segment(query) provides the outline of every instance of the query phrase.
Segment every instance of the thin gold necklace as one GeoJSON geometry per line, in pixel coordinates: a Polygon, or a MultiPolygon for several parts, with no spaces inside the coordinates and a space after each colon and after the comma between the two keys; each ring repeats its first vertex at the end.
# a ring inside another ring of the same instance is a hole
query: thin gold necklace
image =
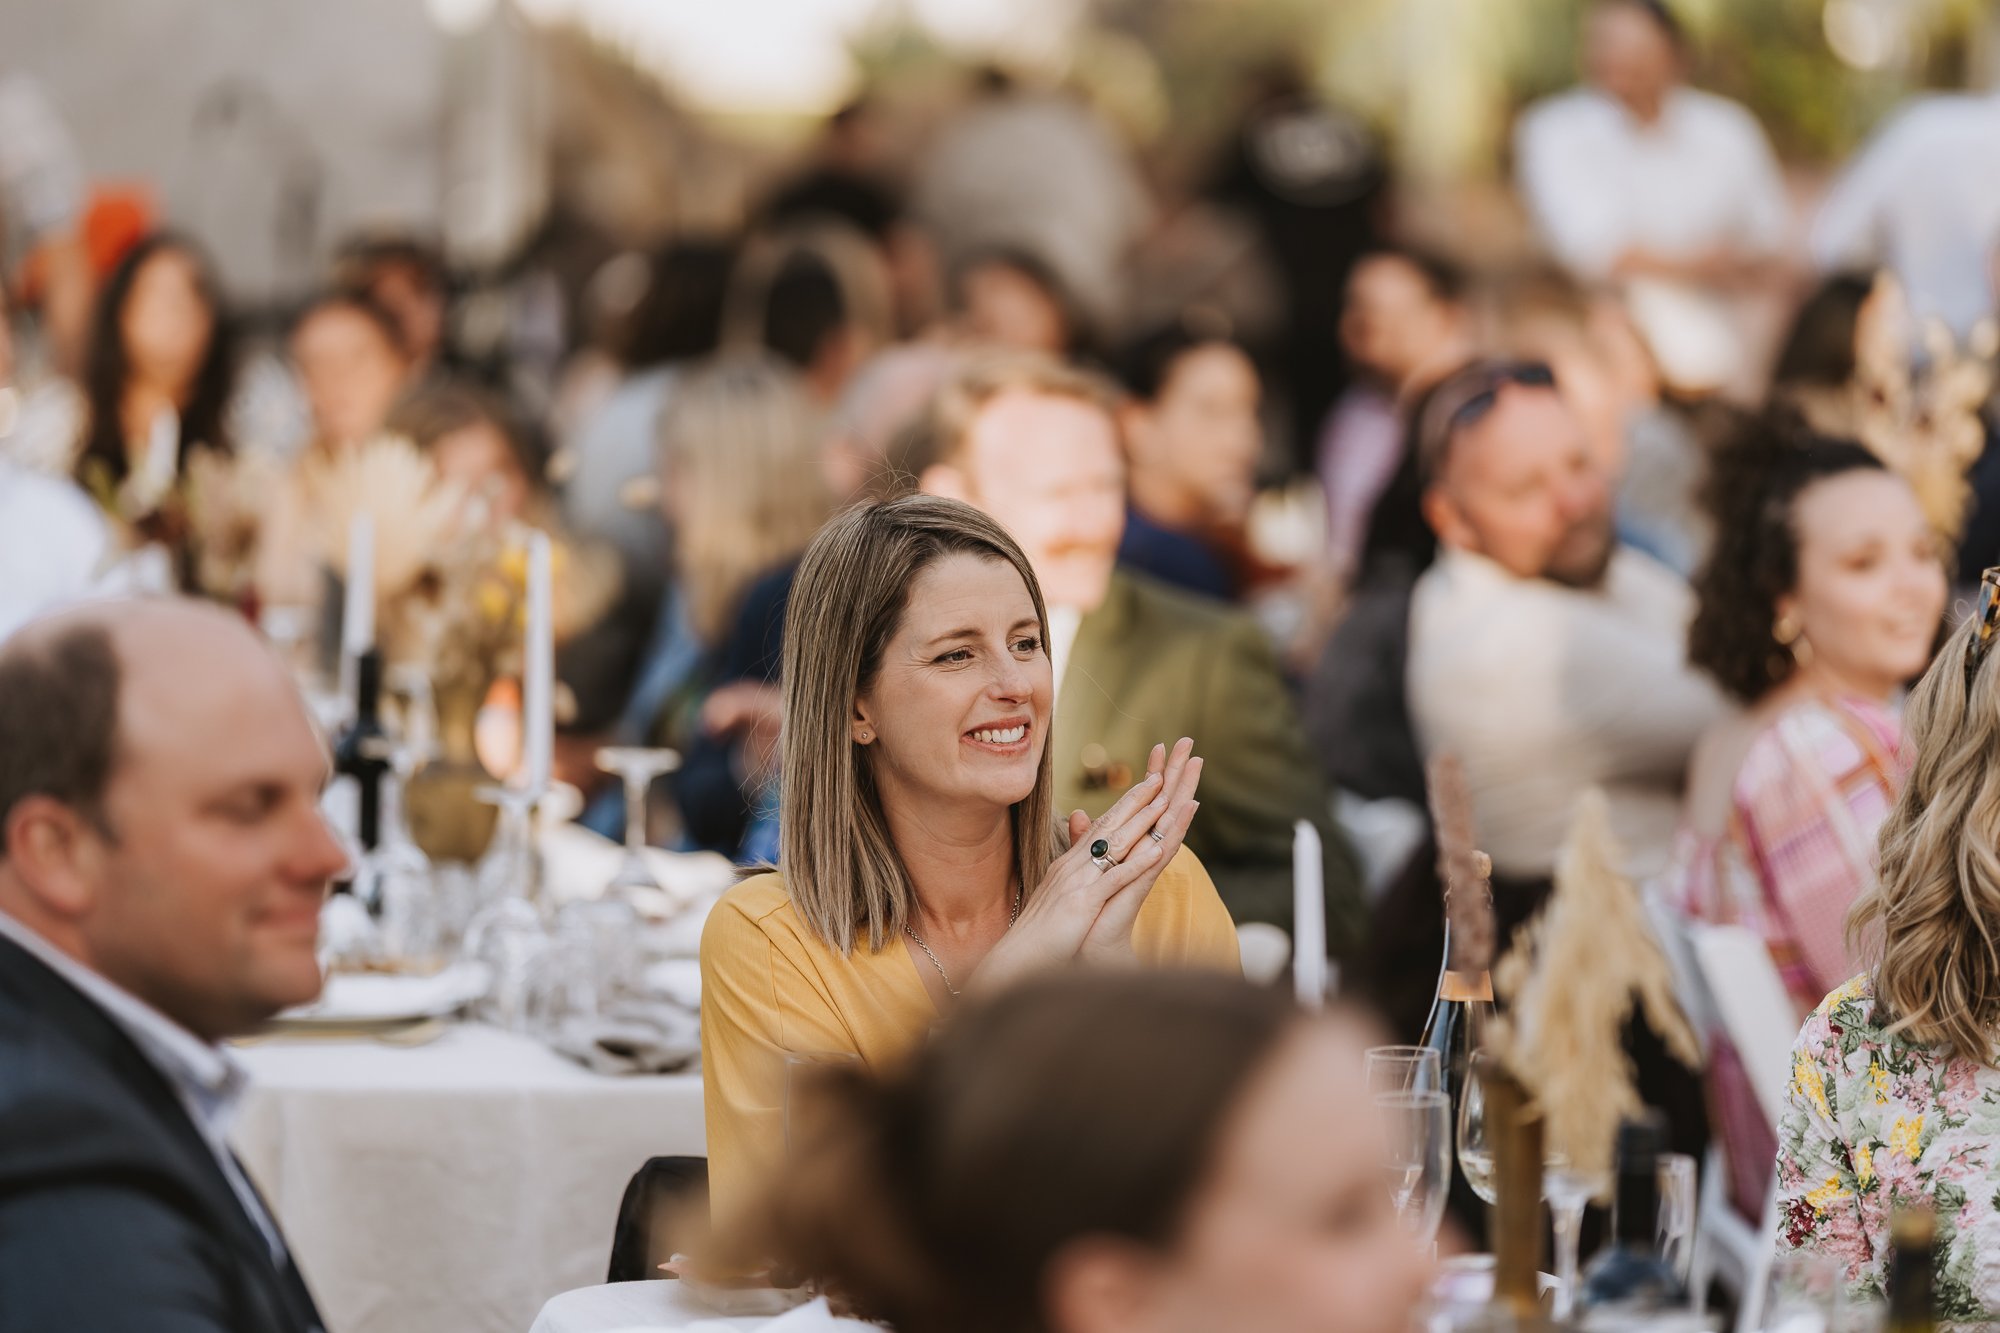
{"type": "MultiPolygon", "coordinates": [[[[953,986],[945,969],[936,955],[913,927],[906,923],[903,929],[933,964],[951,997],[959,999],[961,992],[953,986]]],[[[1014,899],[1008,922],[1009,930],[1018,919],[1023,903],[1022,886],[1016,881],[1014,899]]]]}

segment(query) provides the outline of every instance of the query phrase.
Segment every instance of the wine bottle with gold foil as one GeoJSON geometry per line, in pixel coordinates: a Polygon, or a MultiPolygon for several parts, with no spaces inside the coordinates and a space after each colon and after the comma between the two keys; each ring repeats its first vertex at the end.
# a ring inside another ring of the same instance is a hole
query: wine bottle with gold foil
{"type": "Polygon", "coordinates": [[[1438,1052],[1441,1073],[1452,1103],[1453,1124],[1457,1118],[1471,1056],[1484,1046],[1487,1028],[1493,1017],[1493,995],[1490,971],[1483,967],[1454,967],[1451,952],[1453,932],[1447,927],[1446,958],[1420,1045],[1438,1052]]]}
{"type": "Polygon", "coordinates": [[[1935,1291],[1936,1245],[1936,1220],[1929,1208],[1909,1208],[1897,1211],[1891,1219],[1887,1333],[1934,1333],[1937,1326],[1935,1291]]]}

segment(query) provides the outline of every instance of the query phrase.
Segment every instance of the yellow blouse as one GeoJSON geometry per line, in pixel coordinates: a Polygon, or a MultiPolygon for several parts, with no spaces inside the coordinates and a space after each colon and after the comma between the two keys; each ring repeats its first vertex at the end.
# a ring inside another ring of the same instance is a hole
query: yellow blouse
{"type": "MultiPolygon", "coordinates": [[[[900,937],[874,953],[861,944],[846,958],[814,936],[797,915],[780,876],[770,872],[738,884],[717,903],[705,926],[700,951],[702,981],[701,1034],[712,1214],[720,1221],[733,1217],[783,1156],[784,1055],[796,1053],[852,1053],[877,1070],[909,1052],[941,1017],[900,937]]],[[[1234,925],[1207,872],[1193,854],[1183,849],[1161,874],[1134,923],[1134,949],[1141,962],[1153,966],[1191,966],[1235,970],[1240,966],[1234,925]]]]}

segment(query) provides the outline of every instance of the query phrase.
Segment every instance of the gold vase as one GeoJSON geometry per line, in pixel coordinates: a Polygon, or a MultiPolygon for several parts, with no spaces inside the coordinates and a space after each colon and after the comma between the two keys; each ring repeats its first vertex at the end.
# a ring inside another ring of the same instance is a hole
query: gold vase
{"type": "Polygon", "coordinates": [[[405,812],[412,840],[435,863],[474,863],[484,854],[493,836],[499,814],[497,806],[478,800],[477,791],[496,782],[480,763],[474,740],[476,720],[488,689],[483,683],[441,689],[436,698],[440,754],[412,777],[405,792],[405,812]]]}
{"type": "Polygon", "coordinates": [[[1505,1067],[1494,1061],[1482,1076],[1488,1137],[1494,1151],[1496,1202],[1491,1216],[1492,1246],[1495,1256],[1495,1304],[1515,1319],[1532,1319],[1539,1314],[1538,1274],[1542,1266],[1542,1175],[1544,1164],[1544,1126],[1525,1088],[1505,1067]]]}

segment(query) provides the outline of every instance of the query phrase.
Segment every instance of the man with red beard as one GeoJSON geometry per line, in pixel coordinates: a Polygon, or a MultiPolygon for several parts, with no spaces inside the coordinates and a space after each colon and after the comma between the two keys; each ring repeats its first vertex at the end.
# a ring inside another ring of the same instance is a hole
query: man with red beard
{"type": "Polygon", "coordinates": [[[1677,823],[1687,762],[1697,737],[1726,707],[1717,691],[1686,659],[1686,629],[1695,607],[1689,588],[1666,567],[1615,540],[1611,479],[1545,365],[1486,361],[1467,366],[1438,385],[1418,410],[1416,445],[1425,482],[1423,510],[1441,545],[1439,560],[1418,582],[1411,607],[1408,697],[1417,737],[1425,754],[1454,753],[1463,763],[1480,837],[1500,876],[1536,879],[1550,874],[1582,793],[1593,786],[1604,789],[1630,874],[1640,879],[1664,866],[1677,823]]]}

